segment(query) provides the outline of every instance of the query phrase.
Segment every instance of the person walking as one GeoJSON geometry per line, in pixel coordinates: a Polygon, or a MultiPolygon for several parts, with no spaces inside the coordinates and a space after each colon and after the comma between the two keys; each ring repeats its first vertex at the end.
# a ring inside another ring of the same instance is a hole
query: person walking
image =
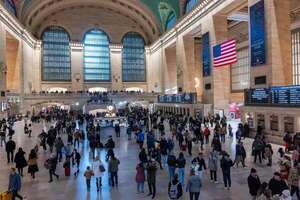
{"type": "Polygon", "coordinates": [[[14,152],[16,148],[16,144],[12,139],[12,137],[9,137],[9,141],[6,144],[5,149],[6,147],[7,159],[7,163],[14,162],[14,152]]]}
{"type": "Polygon", "coordinates": [[[179,180],[178,179],[178,174],[175,174],[172,181],[169,182],[168,189],[168,195],[170,199],[171,200],[176,200],[181,199],[179,198],[183,195],[182,186],[179,180]]]}
{"type": "Polygon", "coordinates": [[[195,168],[195,172],[202,180],[203,174],[203,172],[207,169],[205,161],[203,157],[203,153],[201,152],[200,152],[197,157],[194,158],[191,163],[192,163],[194,170],[195,168]]]}
{"type": "Polygon", "coordinates": [[[136,175],[135,179],[137,183],[137,193],[144,193],[144,189],[145,175],[145,170],[144,166],[142,162],[141,161],[138,165],[137,163],[136,170],[136,175]]]}
{"type": "Polygon", "coordinates": [[[255,200],[257,196],[259,188],[261,187],[261,184],[259,176],[258,177],[256,169],[252,168],[250,172],[250,175],[249,175],[247,180],[248,184],[249,192],[252,197],[253,200],[255,200]]]}
{"type": "Polygon", "coordinates": [[[76,171],[74,174],[74,176],[77,176],[79,172],[80,166],[81,155],[80,154],[77,150],[78,149],[74,149],[73,155],[74,157],[74,161],[76,161],[72,163],[75,164],[76,163],[77,170],[76,171]]]}
{"type": "Polygon", "coordinates": [[[178,175],[179,181],[183,187],[184,184],[185,176],[185,170],[186,160],[183,153],[181,151],[179,154],[179,158],[178,156],[177,161],[178,175]]]}
{"type": "Polygon", "coordinates": [[[39,171],[38,167],[37,158],[37,154],[35,150],[33,149],[32,149],[29,155],[28,160],[28,172],[34,180],[35,178],[35,173],[39,171]]]}
{"type": "Polygon", "coordinates": [[[93,175],[94,177],[94,173],[93,171],[90,167],[89,165],[86,169],[85,173],[84,171],[84,176],[86,179],[87,190],[89,193],[91,186],[91,179],[93,175]]]}
{"type": "Polygon", "coordinates": [[[269,185],[269,189],[271,190],[273,196],[276,195],[280,195],[284,190],[288,189],[288,187],[285,181],[281,178],[281,174],[279,172],[275,172],[273,178],[271,178],[268,185],[269,185]]]}
{"type": "Polygon", "coordinates": [[[104,174],[105,170],[104,164],[103,163],[98,155],[97,155],[93,161],[93,167],[94,175],[96,179],[96,182],[97,192],[99,192],[101,187],[102,187],[102,178],[104,174]]]}
{"type": "Polygon", "coordinates": [[[24,198],[19,194],[18,193],[21,189],[21,178],[19,174],[15,172],[17,171],[16,170],[15,168],[11,168],[11,170],[9,178],[8,190],[12,193],[12,200],[15,200],[16,198],[17,196],[17,198],[22,200],[24,198]]]}
{"type": "Polygon", "coordinates": [[[176,161],[177,161],[175,156],[174,156],[172,152],[168,155],[167,161],[169,174],[169,181],[171,181],[172,180],[176,170],[176,161]]]}
{"type": "Polygon", "coordinates": [[[217,178],[218,162],[218,152],[214,150],[210,152],[208,159],[208,167],[210,171],[210,178],[211,182],[213,182],[218,183],[217,178]]]}
{"type": "Polygon", "coordinates": [[[148,196],[151,196],[152,194],[152,199],[154,199],[156,195],[156,175],[157,169],[156,162],[154,158],[151,158],[148,163],[147,166],[146,171],[147,169],[147,177],[149,192],[148,196]]]}
{"type": "Polygon", "coordinates": [[[120,163],[120,161],[114,156],[116,155],[112,155],[109,161],[108,166],[108,171],[110,174],[110,178],[112,187],[114,187],[116,185],[117,188],[118,186],[118,167],[120,163]]]}
{"type": "Polygon", "coordinates": [[[19,147],[18,151],[15,156],[14,161],[16,165],[17,170],[18,168],[18,172],[22,177],[23,175],[23,168],[27,166],[28,164],[26,160],[25,155],[26,154],[21,147],[20,149],[19,147]]]}
{"type": "Polygon", "coordinates": [[[59,175],[57,175],[55,171],[56,171],[57,163],[57,156],[56,158],[55,154],[51,154],[49,159],[46,160],[44,164],[45,167],[47,167],[45,168],[49,170],[49,181],[48,181],[49,183],[53,182],[53,174],[57,179],[57,180],[59,179],[59,175]]]}
{"type": "Polygon", "coordinates": [[[231,168],[233,165],[233,163],[229,156],[226,152],[224,152],[220,163],[223,175],[223,179],[225,188],[227,188],[229,191],[231,187],[231,168]]]}
{"type": "Polygon", "coordinates": [[[56,158],[57,157],[59,162],[63,161],[62,160],[62,152],[64,145],[63,141],[62,141],[61,137],[58,137],[55,143],[56,154],[56,158]]]}
{"type": "Polygon", "coordinates": [[[4,146],[2,145],[4,144],[5,146],[6,142],[6,131],[4,130],[5,129],[1,127],[0,130],[0,147],[4,146]]]}
{"type": "Polygon", "coordinates": [[[196,175],[195,176],[195,171],[193,170],[191,170],[190,176],[188,180],[186,188],[186,192],[189,192],[190,200],[198,200],[200,195],[200,191],[202,186],[202,182],[200,177],[196,175]]]}

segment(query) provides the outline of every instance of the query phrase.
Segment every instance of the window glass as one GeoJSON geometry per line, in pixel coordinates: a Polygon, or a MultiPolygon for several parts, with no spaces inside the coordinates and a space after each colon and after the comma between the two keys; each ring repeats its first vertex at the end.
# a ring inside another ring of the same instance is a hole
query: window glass
{"type": "Polygon", "coordinates": [[[42,39],[43,44],[42,57],[42,81],[67,81],[71,80],[71,67],[70,56],[69,35],[64,29],[60,27],[53,26],[46,29],[43,34],[42,39]]]}
{"type": "Polygon", "coordinates": [[[243,90],[250,87],[250,69],[249,54],[249,50],[248,48],[244,48],[237,51],[237,53],[238,61],[232,65],[231,74],[231,87],[233,91],[236,90],[243,90]]]}
{"type": "Polygon", "coordinates": [[[293,75],[293,84],[296,85],[300,85],[300,28],[293,31],[292,32],[292,57],[293,75]]]}

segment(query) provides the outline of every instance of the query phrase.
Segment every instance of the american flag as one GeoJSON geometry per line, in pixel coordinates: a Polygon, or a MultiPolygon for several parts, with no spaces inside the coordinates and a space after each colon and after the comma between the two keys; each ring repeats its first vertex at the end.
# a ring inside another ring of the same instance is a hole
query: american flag
{"type": "Polygon", "coordinates": [[[217,45],[213,47],[213,51],[214,65],[216,67],[220,67],[226,65],[232,64],[236,62],[237,62],[237,57],[236,44],[236,40],[232,39],[217,45]]]}

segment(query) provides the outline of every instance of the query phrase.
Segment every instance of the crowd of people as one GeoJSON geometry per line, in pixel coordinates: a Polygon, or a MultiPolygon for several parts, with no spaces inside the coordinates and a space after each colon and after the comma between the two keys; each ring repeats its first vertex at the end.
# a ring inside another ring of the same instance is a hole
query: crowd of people
{"type": "MultiPolygon", "coordinates": [[[[135,179],[138,193],[146,193],[144,185],[147,181],[148,194],[152,199],[156,199],[158,170],[165,170],[168,175],[168,187],[165,192],[169,199],[180,199],[187,192],[191,200],[196,200],[200,198],[201,189],[205,183],[204,176],[208,171],[210,181],[215,184],[223,183],[226,190],[231,190],[231,172],[233,167],[238,168],[239,166],[246,167],[247,152],[242,141],[250,133],[248,124],[239,124],[235,132],[225,117],[217,115],[200,118],[157,112],[150,114],[147,109],[133,108],[126,114],[127,120],[126,134],[129,141],[135,140],[139,152],[137,158],[135,179]],[[234,155],[230,155],[224,143],[234,137],[237,141],[234,155]],[[187,177],[185,171],[189,172],[187,177]]],[[[33,180],[42,167],[49,171],[49,183],[54,181],[53,176],[58,180],[62,175],[56,173],[58,167],[64,167],[64,176],[68,177],[72,176],[77,177],[81,175],[85,177],[87,191],[91,190],[91,180],[95,178],[95,186],[98,193],[101,189],[103,184],[102,177],[108,175],[109,187],[118,187],[119,183],[118,171],[121,163],[114,151],[116,144],[112,136],[103,136],[104,131],[95,121],[93,115],[83,115],[73,111],[67,111],[56,108],[32,116],[31,120],[25,119],[24,132],[28,137],[32,137],[32,123],[50,123],[50,129],[44,129],[38,135],[39,143],[33,145],[27,157],[22,147],[17,147],[14,137],[14,127],[15,119],[2,120],[0,124],[0,144],[5,147],[7,155],[7,164],[14,163],[9,178],[9,190],[12,194],[12,198],[24,199],[19,193],[21,186],[21,182],[25,167],[33,180]],[[88,145],[90,164],[83,170],[81,166],[82,149],[86,141],[88,145]],[[48,156],[42,166],[38,166],[39,154],[42,150],[48,156]],[[106,151],[105,159],[101,160],[100,151],[106,151]]],[[[288,132],[283,139],[286,143],[284,151],[281,147],[278,152],[279,168],[268,182],[261,182],[256,167],[251,168],[248,180],[249,194],[256,200],[290,200],[295,193],[299,200],[299,153],[298,134],[293,139],[288,132]]],[[[258,158],[260,164],[264,162],[268,166],[272,166],[274,155],[272,145],[268,143],[262,132],[258,131],[253,142],[251,155],[255,166],[258,158]]],[[[121,136],[121,129],[117,123],[114,129],[117,141],[121,136]]]]}

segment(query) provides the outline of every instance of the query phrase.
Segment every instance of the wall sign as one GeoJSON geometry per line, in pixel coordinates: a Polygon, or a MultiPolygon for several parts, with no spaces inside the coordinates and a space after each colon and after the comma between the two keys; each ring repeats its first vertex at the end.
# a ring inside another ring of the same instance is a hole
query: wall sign
{"type": "Polygon", "coordinates": [[[250,35],[251,55],[251,66],[256,66],[261,65],[266,63],[266,52],[265,31],[265,17],[264,4],[264,0],[260,0],[259,2],[250,7],[250,35]]]}

